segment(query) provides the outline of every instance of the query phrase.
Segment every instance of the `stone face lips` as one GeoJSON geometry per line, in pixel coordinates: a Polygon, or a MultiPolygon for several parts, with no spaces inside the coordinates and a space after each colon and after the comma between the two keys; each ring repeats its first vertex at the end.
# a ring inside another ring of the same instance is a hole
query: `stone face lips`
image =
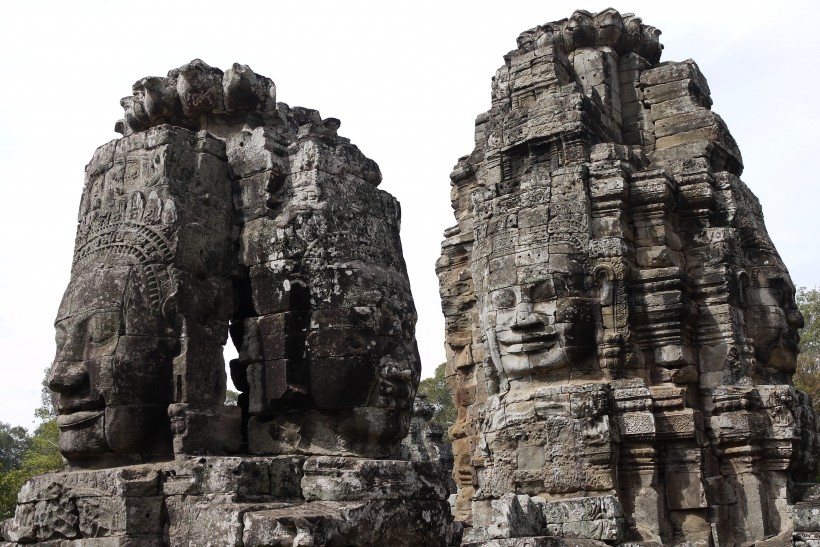
{"type": "Polygon", "coordinates": [[[813,476],[818,446],[815,419],[806,396],[791,386],[802,319],[796,309],[792,282],[766,232],[759,203],[741,180],[742,157],[724,122],[712,112],[708,84],[693,61],[660,63],[659,31],[612,9],[596,14],[578,11],[570,18],[524,32],[493,80],[491,109],[476,119],[476,148],[460,160],[451,175],[452,202],[457,224],[446,231],[437,270],[446,325],[448,376],[460,413],[452,429],[457,495],[454,514],[467,525],[465,540],[471,544],[518,544],[516,538],[553,536],[612,544],[629,541],[725,545],[752,542],[792,533],[791,506],[799,494],[797,484],[813,476]]]}
{"type": "Polygon", "coordinates": [[[375,187],[382,181],[379,167],[338,134],[339,120],[322,118],[317,111],[276,103],[274,82],[237,63],[225,73],[196,59],[163,77],[141,78],[122,102],[125,114],[116,127],[124,136],[99,148],[87,168],[71,280],[57,318],[58,351],[49,381],[58,401],[61,451],[76,467],[101,467],[188,454],[312,454],[384,457],[398,454],[401,439],[407,434],[420,367],[414,334],[416,317],[399,239],[400,207],[393,197],[375,187]],[[230,365],[234,382],[241,392],[239,407],[224,407],[226,383],[222,353],[229,328],[240,357],[230,365]]]}

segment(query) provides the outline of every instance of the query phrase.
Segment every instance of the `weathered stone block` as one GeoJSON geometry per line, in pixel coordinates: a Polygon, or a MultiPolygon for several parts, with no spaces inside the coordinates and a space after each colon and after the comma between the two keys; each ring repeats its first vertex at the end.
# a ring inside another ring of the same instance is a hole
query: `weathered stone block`
{"type": "Polygon", "coordinates": [[[449,546],[454,534],[442,517],[446,502],[412,500],[406,501],[382,500],[354,502],[318,502],[280,509],[247,512],[244,517],[243,545],[251,546],[280,545],[291,545],[304,541],[313,541],[320,544],[351,544],[355,542],[365,545],[406,545],[410,547],[423,547],[428,545],[449,546]]]}
{"type": "Polygon", "coordinates": [[[123,535],[136,536],[161,536],[163,528],[162,515],[163,498],[158,495],[148,497],[94,497],[80,498],[76,501],[79,514],[79,528],[81,537],[88,537],[92,538],[123,535]]]}
{"type": "Polygon", "coordinates": [[[394,460],[373,460],[349,458],[315,457],[305,460],[301,485],[304,498],[308,501],[320,500],[327,501],[393,499],[412,499],[443,500],[447,499],[447,490],[442,488],[444,481],[438,466],[431,462],[414,462],[394,460]]]}
{"type": "Polygon", "coordinates": [[[241,409],[237,406],[174,404],[169,406],[169,414],[172,424],[174,452],[180,454],[201,455],[206,454],[226,455],[239,453],[241,448],[241,409]]]}

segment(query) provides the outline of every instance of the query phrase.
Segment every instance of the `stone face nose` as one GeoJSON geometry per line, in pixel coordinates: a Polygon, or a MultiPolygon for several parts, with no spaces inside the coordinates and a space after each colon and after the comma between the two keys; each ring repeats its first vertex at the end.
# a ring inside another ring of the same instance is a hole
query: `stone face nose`
{"type": "Polygon", "coordinates": [[[800,329],[804,327],[804,318],[801,312],[796,308],[787,310],[786,317],[788,323],[790,327],[796,329],[800,329]]]}
{"type": "Polygon", "coordinates": [[[88,377],[88,372],[83,362],[79,361],[67,361],[61,360],[58,356],[51,368],[48,378],[48,385],[49,389],[57,393],[66,394],[76,390],[86,384],[88,377]]]}
{"type": "Polygon", "coordinates": [[[537,328],[547,325],[548,321],[544,315],[533,311],[531,304],[528,303],[519,305],[512,328],[517,330],[521,330],[537,328]]]}
{"type": "Polygon", "coordinates": [[[83,362],[85,339],[84,333],[78,332],[75,324],[65,332],[64,326],[58,326],[58,346],[56,356],[48,375],[48,385],[51,390],[58,393],[69,393],[79,388],[86,383],[88,372],[83,362]]]}

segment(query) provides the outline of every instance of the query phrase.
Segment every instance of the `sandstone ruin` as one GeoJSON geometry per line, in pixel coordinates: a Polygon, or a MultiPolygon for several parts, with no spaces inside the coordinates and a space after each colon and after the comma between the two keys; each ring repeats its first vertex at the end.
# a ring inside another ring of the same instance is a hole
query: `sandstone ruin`
{"type": "Polygon", "coordinates": [[[612,8],[596,14],[583,11],[522,33],[493,80],[491,109],[477,117],[474,152],[459,159],[451,180],[456,225],[447,230],[437,268],[446,323],[447,374],[459,409],[450,452],[425,400],[414,401],[420,369],[414,333],[416,317],[399,238],[399,204],[378,187],[380,168],[337,132],[340,121],[276,101],[274,82],[239,64],[223,72],[197,59],[161,77],[142,78],[124,100],[118,139],[98,148],[86,170],[71,278],[56,319],[57,353],[50,375],[66,471],[34,477],[21,489],[15,517],[2,523],[0,545],[143,547],[164,545],[592,547],[820,545],[820,487],[813,484],[820,442],[810,400],[791,385],[802,318],[794,302],[794,286],[765,229],[760,203],[740,179],[742,157],[724,122],[712,111],[708,84],[693,60],[661,63],[660,31],[612,8]],[[226,377],[221,349],[230,337],[240,354],[229,366],[240,404],[225,406],[226,377]],[[452,464],[454,485],[442,471],[452,464]]]}
{"type": "Polygon", "coordinates": [[[395,198],[377,188],[382,176],[377,165],[337,132],[340,122],[311,110],[277,102],[274,82],[237,63],[225,73],[196,59],[163,77],[142,78],[121,102],[126,115],[115,127],[124,136],[99,148],[87,167],[71,279],[56,320],[57,354],[48,380],[59,412],[60,447],[70,470],[35,478],[22,489],[15,518],[4,524],[3,537],[15,543],[107,545],[448,545],[454,536],[446,480],[435,458],[418,461],[401,460],[403,438],[408,434],[420,367],[414,332],[416,317],[399,238],[400,210],[395,198]],[[240,354],[230,365],[233,383],[241,392],[238,406],[225,406],[226,377],[222,351],[229,333],[240,354]]]}
{"type": "Polygon", "coordinates": [[[760,204],[741,179],[742,157],[723,120],[711,110],[709,86],[693,60],[660,63],[659,31],[632,15],[609,9],[596,14],[585,12],[523,32],[492,81],[492,108],[476,118],[474,152],[459,159],[451,180],[456,225],[447,230],[437,268],[446,323],[448,373],[460,413],[452,430],[458,491],[454,516],[466,524],[465,545],[550,545],[547,535],[626,545],[750,545],[770,537],[771,545],[791,544],[794,527],[796,542],[819,539],[805,506],[795,507],[817,467],[818,443],[815,416],[806,395],[791,386],[802,319],[794,301],[794,286],[764,227],[760,204]]]}

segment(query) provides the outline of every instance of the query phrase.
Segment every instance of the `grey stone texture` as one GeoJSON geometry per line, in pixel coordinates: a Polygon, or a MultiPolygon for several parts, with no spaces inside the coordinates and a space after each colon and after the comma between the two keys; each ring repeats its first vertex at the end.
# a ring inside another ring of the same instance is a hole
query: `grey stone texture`
{"type": "Polygon", "coordinates": [[[395,456],[407,432],[420,369],[414,334],[416,317],[399,240],[400,209],[396,200],[376,187],[382,179],[378,166],[338,133],[339,121],[305,108],[292,108],[277,102],[272,81],[237,63],[225,73],[196,60],[161,77],[142,78],[133,86],[133,95],[122,100],[125,118],[116,124],[123,137],[99,148],[86,171],[71,281],[57,319],[58,353],[48,381],[57,398],[63,453],[73,466],[88,467],[144,461],[176,454],[316,454],[373,457],[395,456]],[[239,407],[224,407],[226,380],[221,352],[229,333],[240,354],[231,365],[232,380],[241,392],[239,407]]]}
{"type": "MultiPolygon", "coordinates": [[[[86,169],[71,277],[56,319],[57,353],[48,380],[58,410],[59,444],[69,470],[33,478],[21,490],[15,517],[2,524],[2,545],[89,546],[220,545],[243,546],[450,545],[460,541],[450,513],[448,484],[439,456],[402,461],[402,440],[408,435],[420,368],[414,333],[416,316],[399,239],[400,207],[393,197],[377,188],[382,179],[378,166],[336,131],[341,123],[314,110],[277,103],[274,82],[237,63],[225,73],[196,59],[163,77],[142,78],[121,102],[126,115],[115,127],[124,136],[98,148],[86,169]],[[222,353],[229,336],[240,354],[230,365],[232,380],[240,392],[238,406],[225,406],[227,378],[222,353]]],[[[433,449],[439,439],[424,438],[433,449]]]]}
{"type": "Polygon", "coordinates": [[[448,546],[454,538],[441,468],[434,463],[305,456],[238,457],[216,456],[95,470],[83,470],[41,475],[29,481],[20,493],[15,517],[3,524],[1,545],[34,544],[52,547],[89,546],[155,546],[166,545],[286,547],[314,545],[369,545],[448,546]],[[341,490],[332,481],[352,481],[352,485],[341,490]],[[321,473],[332,482],[318,480],[321,473]]]}
{"type": "Polygon", "coordinates": [[[474,151],[460,159],[450,177],[456,225],[446,231],[437,270],[446,325],[447,375],[458,405],[458,419],[449,432],[454,441],[455,517],[465,524],[464,540],[467,545],[553,545],[548,541],[591,541],[614,545],[781,545],[817,541],[818,508],[802,496],[818,465],[818,433],[809,398],[791,385],[802,318],[794,303],[794,286],[765,229],[760,203],[740,179],[743,165],[739,149],[721,118],[712,111],[708,84],[693,60],[660,63],[659,31],[634,16],[609,9],[599,13],[576,11],[571,17],[523,32],[492,81],[492,108],[476,118],[474,151]]]}
{"type": "Polygon", "coordinates": [[[452,477],[453,463],[453,456],[452,447],[444,427],[432,420],[436,410],[433,404],[429,403],[424,395],[418,394],[414,402],[414,406],[408,435],[402,440],[401,459],[415,461],[433,461],[438,463],[447,475],[448,488],[451,494],[455,494],[457,488],[452,477]]]}

